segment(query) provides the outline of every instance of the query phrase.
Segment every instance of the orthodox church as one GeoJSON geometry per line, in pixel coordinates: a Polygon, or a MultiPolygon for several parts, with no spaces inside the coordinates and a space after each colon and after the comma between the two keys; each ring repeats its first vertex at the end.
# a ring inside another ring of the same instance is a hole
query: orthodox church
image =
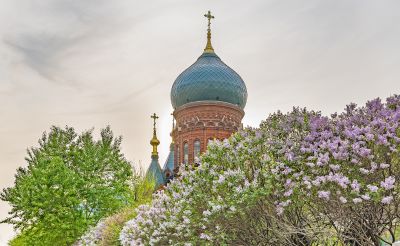
{"type": "Polygon", "coordinates": [[[216,139],[222,140],[230,137],[232,133],[238,131],[242,126],[241,122],[244,116],[244,109],[247,99],[247,91],[245,83],[237,73],[223,62],[213,49],[211,41],[211,21],[214,17],[209,10],[204,16],[208,19],[207,40],[206,46],[203,52],[197,60],[177,77],[172,86],[170,95],[172,105],[174,110],[172,114],[175,122],[171,133],[172,141],[170,145],[170,152],[162,168],[159,163],[157,147],[160,143],[156,134],[156,119],[159,117],[154,114],[150,117],[154,120],[153,127],[153,137],[150,142],[153,147],[150,166],[147,171],[147,175],[152,175],[155,179],[157,188],[164,185],[176,175],[180,164],[196,164],[201,153],[205,152],[209,141],[216,139]]]}

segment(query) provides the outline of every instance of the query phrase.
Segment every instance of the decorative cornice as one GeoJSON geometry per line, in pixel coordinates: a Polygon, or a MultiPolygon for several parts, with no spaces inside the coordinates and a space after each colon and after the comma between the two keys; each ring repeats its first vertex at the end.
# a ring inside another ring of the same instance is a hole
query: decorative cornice
{"type": "Polygon", "coordinates": [[[214,101],[208,100],[210,101],[197,101],[188,103],[181,106],[175,109],[174,114],[175,118],[177,113],[185,109],[194,107],[205,106],[221,106],[230,108],[238,111],[244,116],[245,114],[244,110],[237,105],[225,102],[219,101],[214,101]]]}

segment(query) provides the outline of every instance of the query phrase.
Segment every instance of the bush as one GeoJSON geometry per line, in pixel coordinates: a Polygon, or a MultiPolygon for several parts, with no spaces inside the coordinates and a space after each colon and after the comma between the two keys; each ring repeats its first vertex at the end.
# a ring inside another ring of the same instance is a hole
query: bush
{"type": "Polygon", "coordinates": [[[392,96],[383,103],[378,99],[372,100],[362,107],[357,107],[351,103],[342,114],[324,118],[320,113],[297,108],[288,114],[276,113],[263,122],[258,129],[248,128],[235,134],[229,139],[222,142],[216,141],[210,145],[207,153],[202,156],[202,162],[198,168],[181,167],[180,178],[173,180],[164,191],[155,194],[151,205],[139,206],[137,217],[127,223],[119,236],[123,245],[150,244],[156,245],[177,244],[195,245],[199,244],[294,245],[346,244],[351,245],[379,245],[381,241],[394,242],[398,218],[399,200],[399,187],[400,113],[400,96],[392,96]],[[387,239],[384,235],[392,235],[387,239]]]}
{"type": "Polygon", "coordinates": [[[80,236],[84,233],[89,226],[94,224],[101,218],[113,213],[131,202],[132,195],[127,182],[132,174],[131,165],[123,156],[120,151],[121,137],[115,139],[109,127],[102,130],[100,140],[94,141],[91,130],[78,135],[73,128],[67,127],[63,129],[53,126],[49,134],[44,133],[39,142],[39,147],[28,149],[27,168],[18,168],[14,187],[4,189],[0,196],[3,201],[9,202],[12,207],[9,217],[1,222],[13,224],[21,233],[11,244],[30,245],[70,245],[80,236]]]}

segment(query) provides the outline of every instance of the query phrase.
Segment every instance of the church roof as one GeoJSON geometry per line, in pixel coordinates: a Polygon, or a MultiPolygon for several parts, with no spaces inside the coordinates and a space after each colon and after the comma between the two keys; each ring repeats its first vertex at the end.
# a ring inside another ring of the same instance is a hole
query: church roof
{"type": "Polygon", "coordinates": [[[168,170],[171,172],[173,172],[174,168],[174,145],[172,142],[170,146],[170,151],[168,156],[164,164],[163,169],[164,172],[168,170]]]}
{"type": "Polygon", "coordinates": [[[167,182],[165,182],[165,178],[160,166],[158,159],[158,156],[152,156],[152,159],[149,167],[146,174],[146,177],[153,179],[154,179],[156,189],[162,185],[163,185],[167,182]]]}
{"type": "Polygon", "coordinates": [[[228,66],[214,53],[203,53],[197,60],[197,61],[178,76],[173,85],[171,91],[171,100],[173,108],[177,108],[187,103],[199,101],[220,101],[230,103],[238,106],[243,109],[245,106],[247,99],[247,90],[244,82],[240,76],[232,69],[228,66]]]}

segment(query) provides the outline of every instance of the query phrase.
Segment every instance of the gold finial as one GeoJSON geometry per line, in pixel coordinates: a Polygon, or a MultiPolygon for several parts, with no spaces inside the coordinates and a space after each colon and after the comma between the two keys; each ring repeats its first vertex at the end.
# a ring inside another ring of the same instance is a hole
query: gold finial
{"type": "Polygon", "coordinates": [[[211,43],[211,19],[212,19],[216,18],[212,15],[211,16],[211,11],[208,11],[208,13],[204,15],[208,20],[207,38],[207,42],[206,46],[204,50],[205,53],[214,53],[214,50],[211,43]]]}
{"type": "Polygon", "coordinates": [[[153,147],[152,156],[157,157],[158,157],[158,154],[157,147],[160,143],[161,142],[157,139],[156,132],[156,121],[159,117],[154,113],[151,117],[153,120],[153,137],[150,142],[150,143],[153,147]]]}

